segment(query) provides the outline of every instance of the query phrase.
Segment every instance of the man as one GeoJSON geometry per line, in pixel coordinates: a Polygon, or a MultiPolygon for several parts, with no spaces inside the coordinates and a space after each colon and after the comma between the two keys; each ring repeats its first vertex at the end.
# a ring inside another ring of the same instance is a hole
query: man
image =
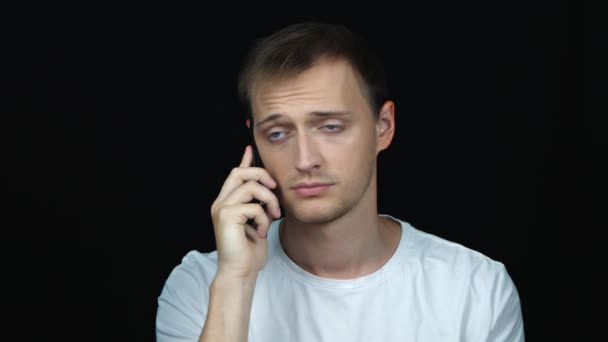
{"type": "Polygon", "coordinates": [[[519,295],[504,266],[475,251],[418,230],[401,220],[377,212],[376,175],[376,156],[390,145],[395,129],[395,105],[386,96],[387,91],[382,67],[363,41],[344,27],[314,23],[303,23],[287,27],[258,42],[252,51],[241,74],[239,89],[251,108],[251,119],[245,122],[252,130],[263,167],[253,167],[253,148],[247,145],[239,166],[230,173],[211,208],[217,248],[213,253],[190,252],[170,275],[160,296],[156,325],[158,341],[524,341],[519,295]]]}

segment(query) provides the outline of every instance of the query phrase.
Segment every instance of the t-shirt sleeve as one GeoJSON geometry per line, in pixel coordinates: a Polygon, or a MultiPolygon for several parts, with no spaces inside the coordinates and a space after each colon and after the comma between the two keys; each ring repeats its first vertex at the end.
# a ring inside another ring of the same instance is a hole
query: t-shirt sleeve
{"type": "Polygon", "coordinates": [[[158,299],[158,306],[156,320],[156,339],[160,342],[169,342],[198,341],[207,315],[209,294],[208,289],[214,275],[214,264],[208,259],[207,255],[194,251],[189,253],[183,258],[182,263],[175,268],[169,276],[158,299]]]}
{"type": "Polygon", "coordinates": [[[496,274],[492,296],[493,315],[490,330],[487,341],[490,342],[525,342],[523,323],[519,296],[517,290],[504,265],[501,264],[496,274]]]}

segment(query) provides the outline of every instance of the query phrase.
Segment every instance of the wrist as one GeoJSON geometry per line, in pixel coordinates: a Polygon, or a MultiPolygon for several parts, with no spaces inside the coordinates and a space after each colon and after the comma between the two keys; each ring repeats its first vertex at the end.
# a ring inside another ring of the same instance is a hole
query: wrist
{"type": "Polygon", "coordinates": [[[253,288],[257,280],[258,274],[244,275],[236,275],[225,272],[218,272],[215,277],[213,281],[212,286],[218,288],[233,288],[237,287],[242,288],[253,288]]]}

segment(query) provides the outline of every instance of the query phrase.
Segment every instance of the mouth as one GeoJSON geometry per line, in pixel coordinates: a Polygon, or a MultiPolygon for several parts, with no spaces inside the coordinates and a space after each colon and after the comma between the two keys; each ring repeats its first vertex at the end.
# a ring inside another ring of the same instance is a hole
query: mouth
{"type": "Polygon", "coordinates": [[[328,190],[331,185],[332,187],[332,184],[311,184],[309,185],[300,185],[293,188],[297,194],[303,197],[307,197],[320,195],[328,190]]]}

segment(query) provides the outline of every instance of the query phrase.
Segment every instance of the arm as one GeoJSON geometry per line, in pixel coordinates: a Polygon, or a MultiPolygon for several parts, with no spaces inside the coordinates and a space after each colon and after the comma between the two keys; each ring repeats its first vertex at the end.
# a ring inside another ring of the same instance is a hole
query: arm
{"type": "Polygon", "coordinates": [[[252,148],[247,146],[240,165],[230,173],[211,209],[218,255],[218,271],[209,290],[209,301],[208,314],[199,341],[204,342],[218,341],[227,342],[246,342],[249,329],[249,320],[256,279],[268,256],[268,244],[266,240],[266,234],[273,219],[281,216],[278,199],[268,188],[275,188],[277,184],[266,170],[256,167],[250,167],[253,160],[252,148]],[[259,201],[267,204],[265,209],[259,201]]]}
{"type": "Polygon", "coordinates": [[[278,186],[267,171],[261,168],[251,167],[252,150],[248,147],[239,166],[230,173],[211,209],[211,213],[217,248],[217,269],[208,265],[204,268],[202,280],[200,278],[201,270],[191,264],[180,267],[169,277],[159,301],[159,310],[157,316],[157,340],[162,341],[188,341],[243,342],[247,340],[251,308],[256,279],[267,259],[268,248],[266,238],[272,219],[280,217],[280,210],[277,197],[269,190],[278,186]],[[210,274],[213,280],[208,282],[210,274]],[[260,201],[267,205],[262,206],[260,201]]]}
{"type": "Polygon", "coordinates": [[[208,312],[209,313],[199,340],[200,342],[217,341],[246,341],[248,333],[250,315],[256,277],[244,278],[234,278],[217,276],[212,283],[210,290],[210,298],[208,312]]]}
{"type": "Polygon", "coordinates": [[[208,314],[199,342],[219,341],[226,342],[247,342],[251,308],[256,279],[267,259],[268,247],[266,238],[272,219],[280,217],[280,210],[277,197],[268,189],[278,186],[265,169],[250,166],[253,158],[252,149],[248,146],[239,167],[234,169],[227,179],[211,209],[218,253],[218,271],[210,287],[208,314]],[[259,201],[269,204],[266,208],[262,207],[259,201]]]}

